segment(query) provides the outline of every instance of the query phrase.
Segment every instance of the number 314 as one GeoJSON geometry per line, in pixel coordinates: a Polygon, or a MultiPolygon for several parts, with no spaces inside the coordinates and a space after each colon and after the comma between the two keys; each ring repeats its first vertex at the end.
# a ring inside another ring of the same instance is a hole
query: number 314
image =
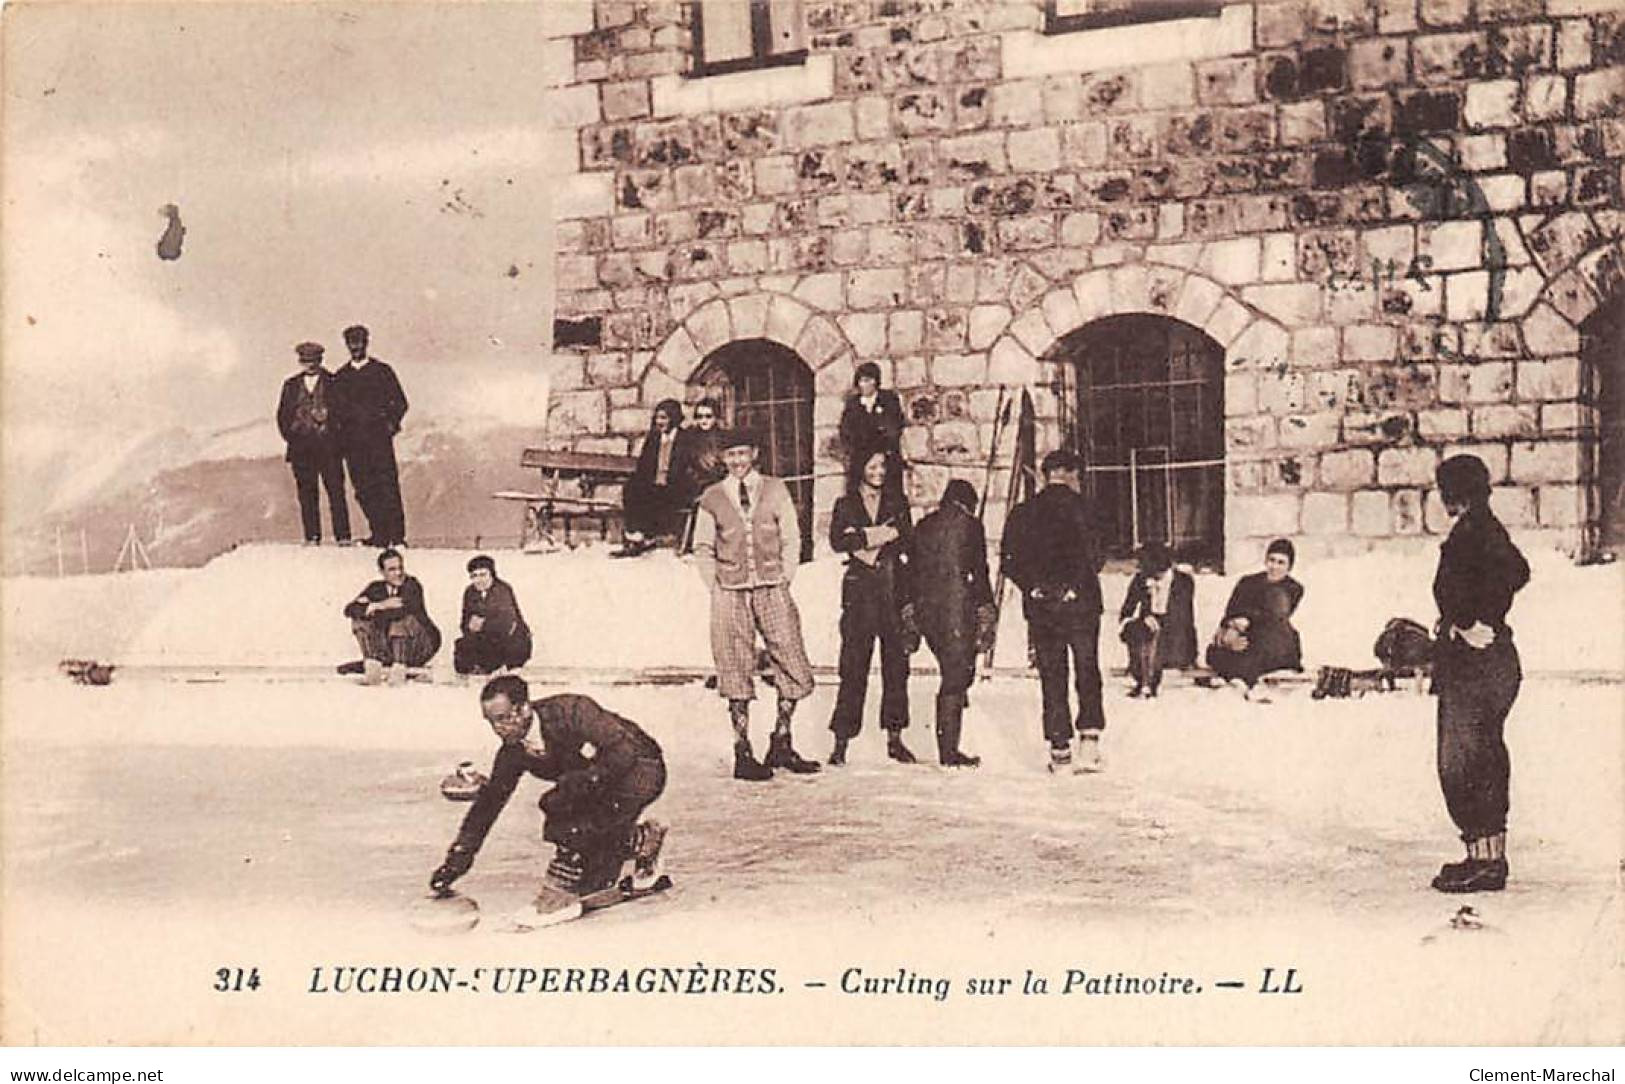
{"type": "Polygon", "coordinates": [[[221,968],[216,970],[213,989],[218,992],[240,992],[257,990],[260,986],[260,979],[257,967],[247,968],[221,968]]]}

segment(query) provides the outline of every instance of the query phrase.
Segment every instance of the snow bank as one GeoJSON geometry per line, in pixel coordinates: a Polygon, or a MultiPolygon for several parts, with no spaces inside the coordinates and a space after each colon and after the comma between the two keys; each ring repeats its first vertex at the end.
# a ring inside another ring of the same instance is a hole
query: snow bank
{"type": "MultiPolygon", "coordinates": [[[[372,550],[252,544],[223,555],[202,569],[130,576],[6,581],[7,660],[105,652],[124,664],[326,666],[357,654],[341,608],[376,572],[372,550]]],[[[600,546],[549,554],[495,553],[500,575],[513,584],[536,639],[535,664],[556,667],[710,667],[707,595],[690,563],[664,550],[633,560],[611,560],[600,546]]],[[[1432,553],[1381,552],[1302,564],[1294,572],[1307,589],[1296,623],[1302,633],[1307,665],[1374,666],[1371,646],[1387,618],[1404,615],[1431,624],[1432,553]]],[[[1527,670],[1625,672],[1625,564],[1577,567],[1557,553],[1534,552],[1532,584],[1519,596],[1511,615],[1527,670]]],[[[839,559],[825,558],[802,567],[793,585],[814,665],[834,666],[838,653],[839,559]]],[[[424,583],[431,615],[448,639],[439,662],[448,663],[471,551],[408,550],[407,569],[424,583]]],[[[1197,576],[1198,636],[1205,640],[1221,613],[1236,576],[1197,576]]],[[[1130,577],[1107,573],[1103,578],[1107,609],[1101,656],[1111,666],[1123,664],[1114,621],[1130,577]]],[[[1026,636],[1013,590],[1002,618],[998,662],[1002,667],[1024,664],[1026,636]]]]}

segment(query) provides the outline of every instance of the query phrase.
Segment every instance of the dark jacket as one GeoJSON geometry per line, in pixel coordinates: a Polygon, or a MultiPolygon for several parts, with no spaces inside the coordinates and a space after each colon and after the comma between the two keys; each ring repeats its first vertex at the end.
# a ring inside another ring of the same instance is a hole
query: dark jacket
{"type": "Polygon", "coordinates": [[[465,634],[504,640],[521,637],[529,642],[530,632],[520,610],[514,591],[508,583],[499,579],[494,579],[491,589],[482,597],[477,588],[471,584],[464,590],[460,627],[465,634]],[[485,618],[482,627],[476,634],[469,629],[469,619],[474,616],[485,618]]]}
{"type": "Polygon", "coordinates": [[[899,611],[912,597],[908,554],[912,547],[913,527],[909,504],[901,495],[888,489],[881,493],[876,516],[871,518],[860,495],[850,494],[838,498],[832,512],[829,534],[830,547],[836,552],[848,555],[847,573],[843,588],[843,606],[849,603],[848,593],[854,590],[886,592],[892,600],[892,607],[899,611]],[[888,523],[899,531],[899,537],[880,548],[875,565],[871,567],[855,554],[864,548],[864,528],[888,523]]]}
{"type": "Polygon", "coordinates": [[[373,358],[360,369],[348,363],[333,375],[340,392],[340,424],[342,440],[348,445],[364,444],[388,440],[400,431],[402,421],[408,409],[408,401],[392,367],[373,358]]]}
{"type": "Polygon", "coordinates": [[[945,503],[923,519],[914,532],[911,568],[916,620],[921,629],[941,638],[973,642],[976,634],[976,608],[992,603],[985,537],[981,521],[954,503],[945,503]]]}
{"type": "Polygon", "coordinates": [[[1447,635],[1449,626],[1465,629],[1480,621],[1500,633],[1507,631],[1506,617],[1515,594],[1530,581],[1530,567],[1501,524],[1486,506],[1473,506],[1460,516],[1443,543],[1432,590],[1440,616],[1440,633],[1447,635]]]}
{"type": "Polygon", "coordinates": [[[544,753],[538,756],[523,743],[503,743],[496,753],[489,778],[465,816],[454,846],[476,854],[522,777],[527,774],[559,784],[542,796],[544,802],[587,802],[614,790],[617,782],[642,761],[664,759],[658,743],[634,723],[606,710],[587,696],[562,694],[532,702],[544,753]]]}
{"type": "Polygon", "coordinates": [[[398,593],[404,605],[398,610],[377,611],[369,616],[366,612],[367,604],[391,597],[392,591],[387,581],[381,579],[370,582],[358,596],[344,607],[343,615],[353,620],[390,623],[408,616],[415,616],[431,635],[437,647],[440,642],[440,632],[429,617],[426,609],[424,593],[421,584],[415,577],[408,575],[404,580],[398,593]]]}
{"type": "Polygon", "coordinates": [[[1278,583],[1270,583],[1265,572],[1257,572],[1242,577],[1237,583],[1227,604],[1222,622],[1241,615],[1248,619],[1246,656],[1255,661],[1258,672],[1280,669],[1296,669],[1302,666],[1300,637],[1289,621],[1303,597],[1304,587],[1289,575],[1278,583]]]}
{"type": "Polygon", "coordinates": [[[288,378],[281,387],[277,415],[278,429],[287,446],[285,458],[288,462],[300,462],[324,458],[332,454],[338,448],[340,417],[344,409],[338,401],[339,392],[332,373],[319,368],[314,392],[306,392],[303,370],[288,378]]]}
{"type": "Polygon", "coordinates": [[[840,437],[849,467],[859,458],[881,451],[900,454],[900,441],[905,422],[900,399],[894,390],[880,389],[877,393],[873,410],[866,410],[857,394],[849,394],[839,424],[840,437]]]}
{"type": "MultiPolygon", "coordinates": [[[[676,504],[686,504],[697,495],[690,487],[691,471],[687,464],[689,456],[689,444],[682,429],[678,429],[674,436],[669,458],[666,485],[668,493],[676,504]]],[[[660,443],[660,434],[651,426],[641,446],[630,483],[645,487],[655,487],[660,443]]]]}
{"type": "MultiPolygon", "coordinates": [[[[1194,666],[1197,656],[1197,640],[1194,615],[1194,580],[1188,573],[1175,569],[1172,573],[1166,612],[1161,618],[1157,654],[1160,665],[1180,669],[1194,666]]],[[[1150,587],[1145,573],[1137,573],[1131,580],[1119,616],[1120,622],[1152,615],[1150,587]]]]}
{"type": "Polygon", "coordinates": [[[1086,500],[1067,486],[1052,483],[1011,511],[1002,536],[1001,557],[1004,574],[1024,591],[1024,613],[1030,619],[1048,604],[1056,602],[1071,591],[1077,612],[1099,614],[1104,609],[1098,573],[1104,562],[1096,546],[1086,500]]]}
{"type": "Polygon", "coordinates": [[[1433,688],[1438,693],[1442,682],[1466,685],[1499,680],[1500,673],[1519,670],[1516,651],[1506,619],[1514,595],[1530,581],[1528,562],[1512,542],[1504,527],[1485,505],[1472,506],[1459,517],[1443,543],[1432,589],[1440,616],[1436,632],[1433,688]],[[1480,622],[1496,631],[1496,641],[1489,650],[1476,650],[1451,634],[1453,628],[1464,629],[1480,622]]]}

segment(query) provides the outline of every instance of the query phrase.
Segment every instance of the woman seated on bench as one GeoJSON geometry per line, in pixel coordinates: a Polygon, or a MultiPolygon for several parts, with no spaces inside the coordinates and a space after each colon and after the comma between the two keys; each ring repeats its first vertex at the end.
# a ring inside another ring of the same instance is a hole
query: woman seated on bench
{"type": "Polygon", "coordinates": [[[690,501],[689,470],[686,463],[688,442],[681,431],[683,412],[677,400],[668,399],[660,402],[656,407],[633,474],[623,490],[623,548],[614,554],[618,557],[636,556],[652,548],[658,535],[673,533],[678,516],[690,501]]]}
{"type": "Polygon", "coordinates": [[[1209,666],[1223,681],[1242,681],[1250,691],[1262,675],[1277,670],[1302,670],[1300,637],[1289,620],[1305,594],[1303,586],[1289,575],[1295,561],[1295,548],[1288,539],[1276,539],[1267,547],[1265,570],[1244,576],[1234,588],[1219,629],[1205,656],[1209,666]]]}

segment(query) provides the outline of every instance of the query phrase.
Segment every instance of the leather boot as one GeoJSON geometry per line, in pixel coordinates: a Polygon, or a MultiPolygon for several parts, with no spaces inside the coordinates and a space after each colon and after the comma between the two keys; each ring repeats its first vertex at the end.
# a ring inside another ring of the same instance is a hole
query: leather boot
{"type": "Polygon", "coordinates": [[[827,762],[830,766],[844,766],[846,762],[846,755],[848,744],[847,738],[837,736],[834,741],[833,748],[827,762]]]}
{"type": "Polygon", "coordinates": [[[771,768],[756,760],[748,741],[736,743],[733,776],[736,780],[757,781],[769,780],[774,776],[771,768]]]}
{"type": "Polygon", "coordinates": [[[769,769],[783,769],[795,774],[809,774],[818,772],[821,766],[816,762],[801,757],[793,748],[790,734],[781,732],[772,736],[768,753],[762,763],[769,769]]]}
{"type": "Polygon", "coordinates": [[[977,767],[980,762],[979,758],[962,753],[959,747],[965,701],[962,696],[938,696],[937,703],[937,740],[940,765],[951,767],[977,767]]]}
{"type": "Polygon", "coordinates": [[[917,763],[917,759],[904,743],[899,730],[889,730],[888,735],[887,753],[889,757],[893,760],[903,764],[912,764],[917,763]]]}

